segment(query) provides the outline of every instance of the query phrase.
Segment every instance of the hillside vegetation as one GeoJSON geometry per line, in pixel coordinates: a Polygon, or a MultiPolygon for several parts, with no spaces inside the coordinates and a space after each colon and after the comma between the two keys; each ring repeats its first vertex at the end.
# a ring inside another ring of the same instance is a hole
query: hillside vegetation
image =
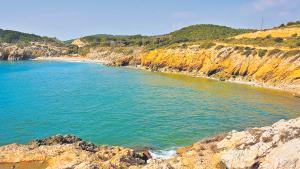
{"type": "Polygon", "coordinates": [[[72,53],[72,47],[66,45],[62,42],[54,38],[43,37],[33,34],[24,33],[16,31],[0,29],[0,60],[25,60],[34,58],[39,57],[52,57],[59,56],[72,53]]]}
{"type": "Polygon", "coordinates": [[[212,40],[223,39],[227,38],[246,33],[252,32],[255,30],[243,29],[236,29],[224,26],[213,25],[207,24],[203,24],[201,25],[193,25],[179,30],[171,33],[170,34],[174,41],[180,41],[184,40],[188,41],[207,40],[212,40]]]}
{"type": "Polygon", "coordinates": [[[94,47],[101,46],[99,47],[108,46],[143,46],[149,49],[153,49],[178,43],[183,42],[188,42],[202,40],[212,40],[223,39],[244,33],[252,32],[254,30],[240,29],[235,29],[223,26],[213,25],[193,25],[165,35],[155,36],[147,36],[137,35],[129,36],[111,35],[107,35],[103,34],[84,37],[80,38],[80,42],[78,41],[73,41],[75,45],[79,43],[82,44],[79,46],[87,46],[94,47]]]}
{"type": "Polygon", "coordinates": [[[62,43],[54,38],[44,37],[43,37],[33,34],[24,33],[16,31],[8,30],[6,30],[0,29],[0,42],[8,43],[12,43],[25,42],[25,43],[30,42],[49,42],[62,43]]]}

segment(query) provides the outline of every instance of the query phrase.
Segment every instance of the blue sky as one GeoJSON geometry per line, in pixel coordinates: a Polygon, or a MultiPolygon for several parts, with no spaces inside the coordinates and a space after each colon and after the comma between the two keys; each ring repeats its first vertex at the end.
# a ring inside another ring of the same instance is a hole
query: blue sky
{"type": "Polygon", "coordinates": [[[300,0],[147,0],[55,0],[0,0],[1,4],[0,17],[0,28],[5,29],[10,29],[47,36],[54,37],[64,40],[80,37],[85,35],[100,34],[119,34],[126,35],[133,34],[154,35],[167,33],[188,25],[209,23],[229,26],[239,28],[259,28],[262,16],[264,19],[264,27],[266,28],[275,26],[290,21],[300,20],[300,0]]]}

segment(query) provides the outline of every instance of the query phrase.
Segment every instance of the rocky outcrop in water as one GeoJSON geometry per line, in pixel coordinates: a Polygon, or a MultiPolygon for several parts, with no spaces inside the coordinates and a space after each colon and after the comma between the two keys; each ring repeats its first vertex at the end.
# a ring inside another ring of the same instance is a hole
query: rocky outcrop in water
{"type": "Polygon", "coordinates": [[[202,169],[221,169],[225,168],[232,169],[300,169],[300,118],[287,121],[282,120],[270,126],[259,128],[252,128],[240,132],[234,131],[211,138],[200,141],[190,146],[177,149],[177,155],[169,159],[152,159],[146,151],[136,151],[132,149],[120,147],[98,146],[84,141],[74,136],[55,136],[43,139],[35,140],[26,145],[21,145],[13,144],[0,147],[0,166],[8,167],[25,165],[27,168],[31,165],[38,165],[48,169],[67,169],[127,168],[136,169],[140,168],[147,169],[189,169],[193,168],[202,169]]]}
{"type": "Polygon", "coordinates": [[[59,45],[55,44],[39,42],[33,42],[29,43],[0,43],[0,60],[25,60],[32,59],[38,57],[58,57],[63,55],[67,53],[68,49],[64,46],[59,45]]]}

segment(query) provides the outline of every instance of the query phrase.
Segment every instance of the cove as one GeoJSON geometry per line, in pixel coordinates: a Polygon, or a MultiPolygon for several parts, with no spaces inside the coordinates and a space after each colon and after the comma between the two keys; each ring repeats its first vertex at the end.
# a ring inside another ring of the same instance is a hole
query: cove
{"type": "Polygon", "coordinates": [[[115,68],[94,64],[59,62],[35,61],[22,61],[18,62],[0,62],[0,145],[12,143],[25,143],[33,139],[46,137],[57,134],[73,134],[98,144],[117,145],[131,147],[151,147],[159,149],[170,149],[191,144],[200,139],[231,130],[240,130],[250,127],[269,125],[278,120],[298,117],[300,113],[300,99],[284,92],[242,85],[172,74],[156,73],[126,68],[115,68]]]}

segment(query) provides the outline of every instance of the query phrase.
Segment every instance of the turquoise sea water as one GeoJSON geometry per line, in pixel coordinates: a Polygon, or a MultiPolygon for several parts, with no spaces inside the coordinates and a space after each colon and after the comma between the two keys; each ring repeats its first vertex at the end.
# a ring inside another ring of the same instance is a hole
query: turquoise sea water
{"type": "Polygon", "coordinates": [[[294,118],[300,115],[300,99],[283,92],[257,88],[245,85],[240,85],[178,75],[155,73],[125,68],[115,68],[92,64],[57,62],[37,62],[28,61],[24,62],[0,62],[0,145],[16,142],[25,143],[33,139],[58,134],[74,134],[84,139],[99,144],[119,145],[133,147],[152,147],[160,149],[166,149],[190,144],[202,138],[234,129],[240,130],[248,127],[268,125],[280,119],[294,118]]]}

